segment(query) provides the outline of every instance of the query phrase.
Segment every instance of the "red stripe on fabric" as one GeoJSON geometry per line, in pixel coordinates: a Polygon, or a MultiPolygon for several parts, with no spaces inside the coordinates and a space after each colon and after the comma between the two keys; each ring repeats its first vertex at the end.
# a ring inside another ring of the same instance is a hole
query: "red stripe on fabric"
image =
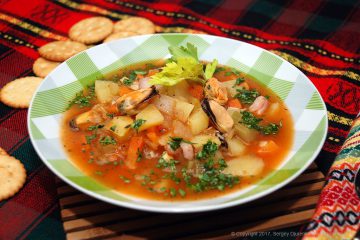
{"type": "Polygon", "coordinates": [[[322,150],[324,150],[328,152],[334,153],[338,153],[340,150],[341,146],[335,145],[329,142],[325,142],[324,146],[323,146],[322,150]]]}
{"type": "Polygon", "coordinates": [[[26,120],[27,118],[27,110],[20,110],[4,121],[0,126],[0,146],[4,148],[5,149],[10,149],[25,137],[28,137],[26,120]]]}
{"type": "Polygon", "coordinates": [[[224,2],[208,14],[206,15],[208,16],[224,22],[229,23],[231,24],[236,22],[239,17],[245,13],[245,11],[249,5],[254,1],[252,0],[244,0],[240,1],[236,0],[225,0],[224,2]]]}
{"type": "Polygon", "coordinates": [[[4,85],[15,78],[19,77],[19,74],[22,73],[26,72],[27,70],[32,69],[33,62],[34,60],[25,56],[21,53],[16,51],[0,60],[0,86],[4,85]]]}
{"type": "Polygon", "coordinates": [[[52,173],[46,168],[44,168],[39,171],[37,175],[28,182],[27,186],[18,193],[10,200],[3,205],[0,209],[0,220],[1,224],[0,233],[0,239],[14,239],[21,234],[24,230],[26,228],[47,209],[52,205],[56,203],[56,192],[54,187],[54,179],[52,173]]]}
{"type": "Polygon", "coordinates": [[[347,131],[337,128],[329,126],[328,129],[329,132],[334,135],[339,137],[346,138],[349,132],[350,131],[347,131]]]}

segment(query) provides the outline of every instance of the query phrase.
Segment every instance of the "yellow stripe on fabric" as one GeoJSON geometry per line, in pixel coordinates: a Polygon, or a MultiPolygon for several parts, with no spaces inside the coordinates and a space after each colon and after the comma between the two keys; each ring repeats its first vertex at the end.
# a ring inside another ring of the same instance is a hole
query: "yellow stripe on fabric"
{"type": "Polygon", "coordinates": [[[331,121],[339,123],[344,125],[351,126],[353,121],[354,120],[344,117],[340,116],[334,113],[332,113],[328,111],[328,113],[327,111],[329,121],[331,121]]]}
{"type": "Polygon", "coordinates": [[[299,68],[318,75],[342,75],[346,76],[351,79],[358,81],[360,81],[360,75],[356,73],[350,71],[336,70],[331,70],[319,68],[311,65],[291,55],[290,54],[275,50],[269,50],[279,56],[288,61],[294,65],[299,68]]]}
{"type": "Polygon", "coordinates": [[[114,18],[119,19],[124,19],[129,17],[129,15],[121,14],[104,9],[93,5],[87,4],[80,4],[72,1],[66,0],[58,0],[58,2],[67,6],[68,7],[79,10],[87,11],[100,14],[114,18]]]}
{"type": "Polygon", "coordinates": [[[355,157],[347,157],[345,158],[344,158],[340,160],[334,161],[334,162],[331,168],[336,168],[336,170],[338,166],[344,164],[354,165],[358,163],[359,162],[359,158],[355,157]]]}
{"type": "Polygon", "coordinates": [[[28,30],[34,33],[43,37],[49,38],[57,40],[67,40],[68,38],[51,32],[44,30],[27,22],[23,21],[22,21],[19,19],[8,15],[3,13],[0,13],[0,20],[2,20],[20,27],[26,30],[28,30]]]}

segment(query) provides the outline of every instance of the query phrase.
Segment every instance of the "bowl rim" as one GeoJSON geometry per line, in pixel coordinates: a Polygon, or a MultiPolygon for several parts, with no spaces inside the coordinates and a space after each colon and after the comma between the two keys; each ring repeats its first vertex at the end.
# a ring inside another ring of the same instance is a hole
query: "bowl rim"
{"type": "MultiPolygon", "coordinates": [[[[250,202],[263,197],[280,189],[292,181],[304,172],[314,161],[319,154],[325,142],[328,131],[328,119],[325,114],[325,121],[324,132],[316,150],[312,154],[302,167],[297,170],[294,174],[282,181],[267,189],[246,197],[227,202],[218,203],[209,205],[201,206],[197,205],[190,207],[182,208],[178,206],[174,208],[160,208],[156,206],[141,205],[141,198],[136,198],[140,200],[128,202],[112,199],[87,189],[73,182],[56,169],[48,162],[47,158],[43,155],[35,141],[34,137],[32,134],[30,125],[31,121],[31,113],[35,97],[38,93],[38,91],[51,74],[51,72],[42,82],[38,87],[31,100],[27,116],[27,125],[30,141],[36,152],[42,161],[55,175],[75,189],[94,198],[116,206],[130,208],[130,209],[162,213],[193,213],[198,212],[213,211],[236,206],[250,202]]],[[[251,45],[253,47],[257,48],[270,54],[283,62],[286,62],[299,71],[300,73],[313,88],[320,97],[321,102],[324,108],[323,111],[327,112],[327,107],[319,91],[310,79],[298,68],[291,63],[271,52],[265,49],[243,41],[219,36],[213,35],[204,35],[215,38],[219,38],[243,44],[251,45]]],[[[203,37],[203,34],[170,33],[164,33],[162,34],[150,34],[130,37],[125,39],[139,38],[142,37],[158,35],[193,35],[203,37]]],[[[89,48],[73,56],[60,64],[59,66],[65,63],[70,59],[75,57],[80,54],[89,50],[89,48]]],[[[104,43],[94,46],[94,48],[103,45],[107,45],[110,43],[104,43]]],[[[186,201],[186,203],[199,202],[198,199],[194,201],[186,201]]],[[[232,193],[238,192],[244,189],[240,189],[232,193]]],[[[118,39],[117,41],[123,41],[123,39],[118,39]]],[[[70,161],[68,155],[66,160],[70,161]]],[[[283,166],[283,162],[279,164],[283,166]]],[[[278,168],[275,172],[282,168],[278,168]]],[[[180,201],[176,201],[177,203],[181,203],[180,201]]],[[[111,191],[115,191],[112,188],[111,191]]]]}

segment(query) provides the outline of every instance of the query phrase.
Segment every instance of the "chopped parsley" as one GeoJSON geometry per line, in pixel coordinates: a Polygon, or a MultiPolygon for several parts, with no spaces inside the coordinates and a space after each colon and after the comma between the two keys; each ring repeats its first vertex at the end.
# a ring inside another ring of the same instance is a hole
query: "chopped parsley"
{"type": "Polygon", "coordinates": [[[91,141],[95,139],[97,136],[96,134],[92,134],[92,135],[85,136],[86,142],[87,144],[91,144],[91,141]]]}
{"type": "Polygon", "coordinates": [[[208,141],[203,147],[202,151],[197,154],[197,159],[202,160],[203,162],[204,172],[197,177],[199,178],[194,178],[188,174],[185,168],[182,169],[182,176],[188,187],[190,187],[193,191],[197,192],[201,192],[207,190],[213,189],[217,189],[221,191],[227,187],[231,187],[239,182],[239,177],[228,174],[224,174],[223,171],[227,166],[226,161],[225,163],[224,159],[215,160],[215,155],[218,147],[214,142],[208,141]]]}
{"type": "Polygon", "coordinates": [[[168,168],[172,171],[176,171],[176,165],[177,163],[178,165],[179,161],[172,159],[165,159],[165,154],[163,154],[159,159],[157,164],[156,165],[157,168],[161,168],[163,169],[168,168]]]}
{"type": "Polygon", "coordinates": [[[182,189],[178,189],[178,191],[181,197],[185,197],[186,196],[186,192],[182,189]]]}
{"type": "Polygon", "coordinates": [[[136,162],[140,162],[142,160],[143,156],[142,152],[138,149],[137,152],[138,158],[137,156],[136,162]]]}
{"type": "Polygon", "coordinates": [[[225,68],[223,67],[217,67],[215,71],[215,73],[221,72],[225,70],[225,68]]]}
{"type": "Polygon", "coordinates": [[[115,131],[117,126],[115,125],[114,125],[110,127],[110,130],[114,132],[115,131]]]}
{"type": "Polygon", "coordinates": [[[282,125],[281,122],[278,124],[271,123],[267,125],[260,125],[260,123],[263,119],[262,118],[258,118],[252,114],[253,113],[247,111],[243,111],[240,123],[244,124],[247,128],[256,130],[265,135],[277,134],[279,130],[282,125]]]}
{"type": "Polygon", "coordinates": [[[128,184],[129,182],[130,184],[131,180],[123,176],[119,176],[119,178],[123,180],[123,182],[128,184]]]}
{"type": "Polygon", "coordinates": [[[233,86],[234,89],[237,85],[239,85],[245,81],[244,78],[240,77],[238,78],[237,78],[233,86]]]}
{"type": "Polygon", "coordinates": [[[106,113],[106,115],[110,118],[114,118],[114,114],[112,113],[106,113]]]}
{"type": "Polygon", "coordinates": [[[70,109],[73,105],[77,105],[81,108],[86,107],[90,107],[92,99],[95,97],[95,88],[94,86],[90,86],[87,90],[87,94],[84,93],[84,91],[79,91],[81,92],[77,93],[74,99],[70,101],[69,105],[68,105],[67,109],[70,109]]]}
{"type": "Polygon", "coordinates": [[[89,126],[88,129],[90,131],[92,131],[100,129],[104,127],[104,125],[91,125],[93,126],[89,126]]]}
{"type": "Polygon", "coordinates": [[[143,119],[136,119],[133,123],[125,127],[127,128],[131,127],[132,128],[137,132],[138,132],[139,128],[147,121],[143,119]]]}
{"type": "Polygon", "coordinates": [[[259,92],[255,90],[240,89],[236,89],[237,92],[234,97],[238,99],[243,103],[246,104],[252,104],[258,96],[260,96],[259,92]]]}
{"type": "Polygon", "coordinates": [[[170,188],[170,194],[172,197],[176,197],[177,193],[176,189],[174,188],[170,188]]]}
{"type": "Polygon", "coordinates": [[[184,138],[176,137],[170,137],[171,139],[170,143],[169,141],[168,143],[170,147],[173,151],[176,151],[180,146],[181,142],[189,143],[190,144],[194,144],[188,141],[183,139],[184,138]]]}
{"type": "Polygon", "coordinates": [[[139,69],[141,70],[134,70],[133,72],[138,75],[143,75],[147,74],[147,71],[143,70],[139,69]]]}
{"type": "Polygon", "coordinates": [[[209,140],[203,147],[201,151],[197,153],[196,158],[200,160],[206,159],[214,155],[218,149],[218,147],[216,143],[212,142],[209,140]]]}
{"type": "Polygon", "coordinates": [[[105,136],[101,138],[99,142],[100,142],[100,144],[104,145],[108,145],[113,144],[111,145],[116,145],[117,142],[116,141],[113,137],[109,136],[105,136]]]}

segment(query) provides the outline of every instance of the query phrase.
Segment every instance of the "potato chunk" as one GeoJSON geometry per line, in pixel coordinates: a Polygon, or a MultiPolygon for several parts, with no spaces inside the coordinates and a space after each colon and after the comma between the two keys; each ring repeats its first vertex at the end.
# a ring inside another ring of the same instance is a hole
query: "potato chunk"
{"type": "Polygon", "coordinates": [[[139,131],[142,131],[154,126],[156,126],[162,124],[164,120],[164,118],[160,111],[152,104],[149,104],[148,106],[136,115],[136,120],[141,119],[145,120],[145,122],[140,126],[139,131]]]}
{"type": "Polygon", "coordinates": [[[131,117],[125,116],[117,116],[119,117],[115,117],[104,126],[104,128],[113,132],[118,138],[123,139],[126,137],[130,129],[129,125],[133,123],[133,119],[131,117]]]}
{"type": "Polygon", "coordinates": [[[189,118],[189,122],[188,122],[193,135],[197,135],[198,134],[204,130],[208,128],[209,123],[209,119],[207,115],[202,109],[203,108],[198,108],[191,114],[189,118]]]}
{"type": "Polygon", "coordinates": [[[191,142],[195,144],[193,145],[195,149],[199,149],[200,148],[210,140],[211,141],[215,143],[219,146],[221,143],[218,137],[211,135],[197,135],[191,139],[191,142]]]}
{"type": "Polygon", "coordinates": [[[116,96],[119,92],[119,88],[118,84],[114,83],[115,82],[101,80],[97,80],[95,83],[95,93],[97,98],[100,103],[106,103],[111,102],[111,101],[115,95],[116,96]]]}
{"type": "Polygon", "coordinates": [[[194,105],[184,101],[178,100],[176,100],[175,109],[174,113],[176,118],[185,123],[188,120],[189,116],[194,108],[194,105]]]}
{"type": "Polygon", "coordinates": [[[227,138],[226,140],[228,144],[229,155],[232,156],[237,156],[242,155],[244,154],[246,150],[246,146],[245,145],[240,139],[235,138],[229,139],[231,138],[227,138]]]}
{"type": "Polygon", "coordinates": [[[252,155],[245,155],[247,156],[243,156],[235,158],[234,158],[226,162],[228,166],[224,169],[223,173],[230,174],[238,176],[254,176],[258,175],[262,172],[264,167],[264,163],[262,159],[256,156],[252,155]]]}

